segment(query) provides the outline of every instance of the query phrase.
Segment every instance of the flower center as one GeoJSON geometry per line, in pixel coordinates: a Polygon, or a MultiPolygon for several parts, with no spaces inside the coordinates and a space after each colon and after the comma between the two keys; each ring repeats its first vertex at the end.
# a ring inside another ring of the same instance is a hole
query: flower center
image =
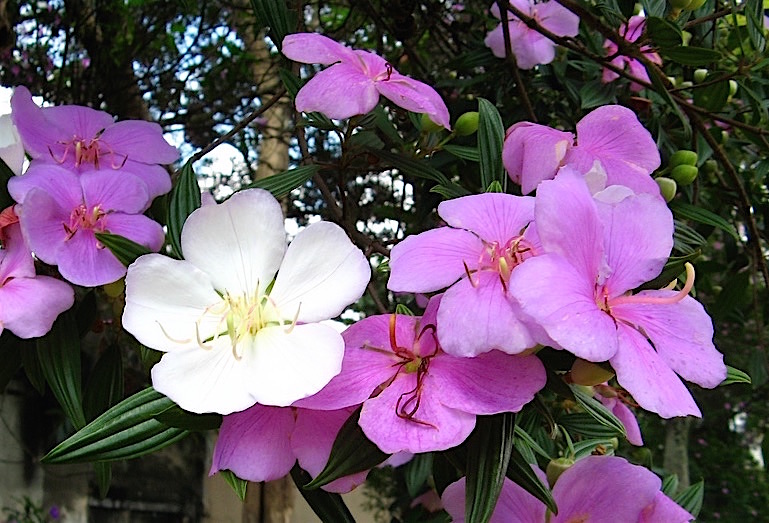
{"type": "Polygon", "coordinates": [[[53,151],[49,147],[49,152],[52,157],[57,163],[62,164],[65,162],[70,154],[74,154],[74,165],[78,167],[83,164],[92,164],[96,170],[100,168],[100,157],[110,156],[110,168],[115,169],[122,168],[127,160],[127,155],[115,153],[109,145],[101,141],[100,137],[103,131],[101,129],[94,138],[86,139],[75,135],[70,141],[60,141],[56,143],[64,146],[64,151],[61,156],[57,158],[53,151]]]}
{"type": "Polygon", "coordinates": [[[104,232],[105,226],[102,219],[107,213],[101,210],[100,205],[97,205],[90,209],[82,204],[71,211],[69,223],[61,222],[66,233],[65,241],[69,240],[75,235],[77,231],[82,229],[89,230],[94,230],[97,232],[104,232]]]}
{"type": "MultiPolygon", "coordinates": [[[[501,282],[506,289],[512,270],[518,265],[527,259],[532,257],[536,254],[530,243],[521,235],[509,239],[506,243],[502,244],[496,241],[492,242],[484,242],[485,248],[481,254],[478,262],[479,270],[495,272],[499,274],[501,282]]],[[[466,269],[469,277],[471,272],[466,269]]],[[[473,283],[471,276],[470,278],[471,283],[473,283]]]]}

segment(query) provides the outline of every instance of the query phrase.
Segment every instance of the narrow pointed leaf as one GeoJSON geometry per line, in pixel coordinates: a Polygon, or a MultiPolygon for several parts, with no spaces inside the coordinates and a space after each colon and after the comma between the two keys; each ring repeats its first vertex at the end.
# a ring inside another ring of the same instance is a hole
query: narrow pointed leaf
{"type": "Polygon", "coordinates": [[[674,497],[674,501],[694,516],[697,517],[702,507],[704,492],[704,481],[699,481],[699,482],[687,488],[674,497]]]}
{"type": "Polygon", "coordinates": [[[711,49],[689,46],[675,46],[677,47],[666,48],[661,51],[666,58],[682,65],[693,66],[704,66],[712,63],[717,62],[721,59],[721,53],[711,49]]]}
{"type": "Polygon", "coordinates": [[[284,37],[291,32],[291,28],[296,25],[296,16],[289,12],[286,1],[279,0],[251,0],[251,4],[254,10],[257,20],[262,27],[266,26],[270,28],[270,37],[280,52],[282,46],[282,42],[284,37]]]}
{"type": "Polygon", "coordinates": [[[319,166],[315,165],[307,165],[288,170],[260,179],[253,183],[243,187],[243,189],[252,188],[260,188],[268,191],[273,194],[276,198],[281,198],[289,193],[296,188],[302,185],[311,179],[315,173],[319,170],[319,166]]]}
{"type": "Polygon", "coordinates": [[[625,427],[619,419],[601,403],[589,395],[578,386],[572,387],[577,402],[585,411],[589,415],[602,426],[615,431],[619,435],[626,437],[625,427]]]}
{"type": "Polygon", "coordinates": [[[700,223],[716,227],[726,232],[736,240],[740,239],[735,227],[724,218],[706,209],[683,202],[674,201],[670,203],[670,207],[677,217],[684,218],[700,223]]]}
{"type": "Polygon", "coordinates": [[[727,365],[727,376],[725,380],[721,383],[721,386],[736,383],[745,383],[750,384],[751,380],[750,376],[745,372],[733,367],[727,365]]]}
{"type": "Polygon", "coordinates": [[[339,494],[328,492],[321,489],[308,489],[302,486],[312,478],[296,464],[295,464],[291,471],[291,476],[300,493],[313,511],[323,523],[355,523],[355,520],[342,498],[339,494]]]}
{"type": "Polygon", "coordinates": [[[544,503],[552,513],[557,514],[558,510],[557,506],[549,488],[541,481],[532,468],[531,464],[526,461],[518,450],[514,447],[512,450],[506,476],[522,488],[544,503]]]}
{"type": "Polygon", "coordinates": [[[305,485],[305,489],[315,489],[344,476],[370,469],[386,460],[388,455],[380,450],[377,446],[366,437],[358,424],[360,409],[358,409],[345,423],[339,431],[332,447],[329,459],[325,467],[312,481],[305,485]]]}
{"type": "Polygon", "coordinates": [[[195,173],[190,162],[187,162],[183,167],[171,193],[168,209],[167,230],[167,236],[170,244],[176,255],[180,257],[183,255],[181,247],[181,233],[184,223],[189,215],[196,209],[201,206],[201,199],[200,190],[195,173]]]}
{"type": "Polygon", "coordinates": [[[516,445],[518,445],[519,441],[523,441],[531,450],[543,458],[549,460],[553,459],[552,458],[523,428],[516,424],[515,429],[516,445]]]}
{"type": "Polygon", "coordinates": [[[480,154],[478,148],[475,147],[463,146],[447,144],[443,146],[444,150],[461,159],[462,159],[478,163],[480,160],[480,154]]]}
{"type": "Polygon", "coordinates": [[[153,418],[176,404],[150,387],[124,400],[108,410],[48,453],[41,461],[49,463],[65,463],[91,461],[106,461],[131,458],[157,450],[185,436],[188,431],[168,426],[153,418]]]}
{"type": "Polygon", "coordinates": [[[97,233],[95,235],[97,240],[109,249],[116,258],[126,267],[135,261],[138,257],[152,252],[150,249],[129,239],[119,235],[107,233],[97,233]]]}
{"type": "Polygon", "coordinates": [[[99,462],[94,463],[94,474],[99,494],[99,499],[104,499],[108,493],[112,477],[112,467],[111,463],[99,462]]]}
{"type": "Polygon", "coordinates": [[[124,390],[122,356],[120,349],[116,343],[107,347],[95,365],[85,390],[83,407],[88,421],[92,420],[109,408],[118,403],[123,396],[124,390]]]}
{"type": "Polygon", "coordinates": [[[480,163],[481,183],[482,188],[487,188],[493,181],[503,182],[505,176],[502,161],[502,149],[504,138],[504,129],[500,115],[496,107],[490,102],[483,98],[479,98],[479,112],[478,145],[480,163]]]}
{"type": "Polygon", "coordinates": [[[432,473],[433,457],[432,453],[416,454],[413,459],[404,466],[404,477],[407,490],[412,499],[420,494],[427,480],[432,473]]]}
{"type": "Polygon", "coordinates": [[[154,417],[167,426],[193,431],[217,430],[221,426],[222,420],[222,416],[218,414],[196,414],[188,412],[175,405],[154,417]]]}
{"type": "Polygon", "coordinates": [[[232,471],[228,470],[223,470],[218,473],[225,479],[225,480],[230,486],[241,501],[244,501],[246,494],[248,485],[248,481],[240,478],[235,475],[232,471]]]}
{"type": "Polygon", "coordinates": [[[80,429],[86,425],[86,420],[83,408],[81,374],[80,340],[78,335],[73,313],[69,311],[59,316],[55,322],[50,332],[37,340],[37,351],[41,370],[52,392],[63,409],[65,414],[76,428],[80,429]]]}
{"type": "Polygon", "coordinates": [[[679,482],[678,476],[675,474],[671,474],[664,477],[662,481],[661,491],[667,496],[672,498],[675,494],[678,488],[679,482]]]}
{"type": "Polygon", "coordinates": [[[492,416],[479,416],[474,430],[468,440],[468,451],[466,477],[465,520],[480,523],[487,523],[493,514],[503,483],[513,448],[514,439],[515,417],[514,413],[504,413],[492,416]]]}
{"type": "Polygon", "coordinates": [[[406,157],[386,150],[372,149],[368,151],[377,156],[390,165],[412,176],[425,179],[431,180],[439,184],[449,186],[452,182],[438,170],[428,165],[425,161],[406,157]]]}

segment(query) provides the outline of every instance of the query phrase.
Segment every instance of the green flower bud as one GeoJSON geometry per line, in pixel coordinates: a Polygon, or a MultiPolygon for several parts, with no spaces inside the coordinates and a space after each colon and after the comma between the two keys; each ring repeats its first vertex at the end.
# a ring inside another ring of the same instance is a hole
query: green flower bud
{"type": "Polygon", "coordinates": [[[574,464],[574,460],[569,458],[558,458],[549,462],[546,468],[546,476],[549,484],[552,488],[559,476],[574,464]]]}
{"type": "Polygon", "coordinates": [[[713,159],[709,159],[702,165],[702,171],[706,174],[712,174],[718,172],[718,162],[713,159]]]}
{"type": "Polygon", "coordinates": [[[423,132],[429,132],[433,133],[441,131],[444,127],[432,121],[426,113],[421,113],[421,124],[423,132]]]}
{"type": "Polygon", "coordinates": [[[677,191],[677,184],[673,179],[665,177],[659,177],[655,179],[655,180],[659,187],[662,195],[666,202],[670,202],[675,196],[677,191]]]}
{"type": "Polygon", "coordinates": [[[456,135],[461,136],[467,136],[473,134],[478,130],[479,120],[479,112],[467,112],[459,116],[456,122],[454,128],[456,135]]]}
{"type": "Polygon", "coordinates": [[[594,386],[606,382],[614,376],[614,372],[604,369],[600,365],[578,358],[573,363],[570,373],[572,383],[588,386],[594,386]]]}
{"type": "Polygon", "coordinates": [[[696,165],[698,158],[696,152],[689,150],[677,150],[671,157],[669,163],[670,168],[674,168],[680,165],[696,165]]]}
{"type": "Polygon", "coordinates": [[[693,79],[695,83],[700,83],[704,82],[709,72],[707,69],[700,68],[695,70],[693,75],[693,79]]]}
{"type": "Polygon", "coordinates": [[[691,165],[679,165],[671,170],[670,176],[677,184],[683,186],[691,184],[696,178],[698,174],[698,167],[691,165]]]}
{"type": "Polygon", "coordinates": [[[737,93],[738,87],[737,81],[729,79],[729,95],[730,97],[734,96],[737,93]]]}
{"type": "Polygon", "coordinates": [[[705,0],[691,0],[685,9],[692,11],[697,9],[703,6],[705,2],[705,0]]]}

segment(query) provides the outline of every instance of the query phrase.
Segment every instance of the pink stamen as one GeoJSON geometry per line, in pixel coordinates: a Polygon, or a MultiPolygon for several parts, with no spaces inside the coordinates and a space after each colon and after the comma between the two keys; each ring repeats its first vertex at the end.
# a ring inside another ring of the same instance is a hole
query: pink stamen
{"type": "Polygon", "coordinates": [[[686,271],[686,280],[683,288],[677,293],[671,296],[664,297],[644,295],[636,294],[638,295],[620,296],[610,300],[610,306],[625,304],[674,304],[684,299],[689,293],[693,287],[695,278],[695,271],[693,266],[688,261],[685,265],[686,271]]]}

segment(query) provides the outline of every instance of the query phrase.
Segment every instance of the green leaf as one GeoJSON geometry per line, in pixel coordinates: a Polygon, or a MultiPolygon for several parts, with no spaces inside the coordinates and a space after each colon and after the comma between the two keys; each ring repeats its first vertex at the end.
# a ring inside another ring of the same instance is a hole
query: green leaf
{"type": "Polygon", "coordinates": [[[282,82],[292,99],[295,98],[298,92],[303,85],[303,81],[296,75],[291,71],[284,68],[280,68],[278,72],[282,82]]]}
{"type": "Polygon", "coordinates": [[[691,125],[688,119],[679,106],[672,97],[666,86],[661,74],[656,67],[647,69],[652,84],[656,93],[661,97],[663,102],[675,113],[682,125],[684,138],[689,139],[692,135],[691,125]]]}
{"type": "Polygon", "coordinates": [[[406,305],[402,304],[397,304],[396,307],[395,313],[398,314],[411,316],[415,316],[415,314],[406,305]]]}
{"type": "Polygon", "coordinates": [[[482,188],[488,187],[493,181],[504,182],[505,175],[502,163],[502,149],[504,138],[504,129],[499,111],[491,102],[483,98],[479,98],[479,112],[478,145],[480,163],[481,183],[482,188]]]}
{"type": "Polygon", "coordinates": [[[258,22],[261,27],[270,27],[270,37],[273,42],[280,52],[282,48],[283,37],[292,32],[292,28],[296,26],[296,17],[294,13],[290,13],[287,7],[287,2],[280,0],[251,0],[251,4],[253,8],[258,22]]]}
{"type": "Polygon", "coordinates": [[[490,193],[500,193],[504,192],[502,185],[499,181],[495,180],[494,180],[487,187],[485,192],[490,193]]]}
{"type": "Polygon", "coordinates": [[[575,442],[573,445],[575,459],[580,459],[587,456],[592,455],[593,451],[598,447],[610,448],[614,448],[616,441],[611,438],[593,438],[575,442]]]}
{"type": "Polygon", "coordinates": [[[696,222],[716,227],[728,233],[736,240],[740,239],[735,227],[724,218],[706,209],[683,202],[674,201],[669,204],[672,211],[679,217],[689,219],[696,222]]]}
{"type": "Polygon", "coordinates": [[[468,450],[466,474],[466,483],[465,520],[480,523],[489,522],[501,491],[513,448],[515,423],[515,416],[512,412],[490,416],[478,416],[475,428],[468,439],[468,450]]]}
{"type": "MultiPolygon", "coordinates": [[[[729,96],[729,84],[727,80],[721,80],[701,88],[695,89],[693,98],[694,104],[709,111],[716,112],[720,111],[726,103],[729,96]]],[[[706,82],[710,81],[721,76],[719,73],[711,73],[706,78],[706,82]]]]}
{"type": "Polygon", "coordinates": [[[228,470],[221,470],[218,472],[230,486],[241,501],[244,501],[247,493],[248,481],[240,478],[235,475],[232,471],[228,470]]]}
{"type": "Polygon", "coordinates": [[[0,157],[0,211],[14,204],[15,203],[8,190],[7,185],[9,180],[16,176],[14,173],[0,157]]]}
{"type": "Polygon", "coordinates": [[[511,453],[510,460],[507,470],[506,476],[529,493],[544,503],[550,511],[557,515],[558,509],[550,489],[541,481],[532,468],[530,463],[525,460],[517,448],[513,448],[511,453]]]}
{"type": "Polygon", "coordinates": [[[733,367],[727,365],[727,376],[725,380],[720,384],[721,386],[736,383],[745,383],[750,384],[751,380],[750,376],[745,372],[733,367]]]}
{"type": "Polygon", "coordinates": [[[698,258],[701,254],[701,250],[697,250],[682,257],[670,257],[659,276],[652,280],[638,287],[635,291],[648,290],[658,290],[666,286],[684,272],[686,262],[690,262],[698,258]]]}
{"type": "Polygon", "coordinates": [[[386,460],[388,455],[382,451],[365,436],[358,423],[360,408],[347,419],[337,435],[333,444],[328,462],[322,471],[309,483],[305,485],[305,489],[315,489],[344,476],[370,469],[386,460]]]}
{"type": "Polygon", "coordinates": [[[316,165],[307,165],[291,169],[260,179],[253,183],[242,188],[260,188],[268,191],[273,194],[276,198],[281,198],[291,192],[291,191],[309,181],[320,168],[316,165]]]}
{"type": "Polygon", "coordinates": [[[404,466],[404,478],[407,490],[412,499],[418,496],[422,491],[425,484],[432,473],[433,457],[433,453],[423,453],[421,454],[416,454],[411,461],[404,466]]]}
{"type": "Polygon", "coordinates": [[[110,463],[97,462],[93,464],[94,468],[94,474],[99,494],[99,499],[104,499],[108,493],[112,477],[112,467],[110,463]]]}
{"type": "Polygon", "coordinates": [[[68,311],[59,316],[49,333],[37,340],[37,351],[42,372],[52,392],[75,428],[79,429],[87,425],[82,403],[80,343],[73,311],[68,311]]]}
{"type": "Polygon", "coordinates": [[[299,468],[298,464],[291,469],[291,477],[303,497],[313,511],[323,523],[355,523],[355,520],[340,495],[320,489],[309,489],[302,487],[311,479],[308,473],[299,468]]]}
{"type": "Polygon", "coordinates": [[[584,410],[588,414],[600,425],[614,431],[618,435],[626,437],[625,427],[619,419],[600,402],[592,397],[579,386],[572,386],[576,401],[584,410]]]}
{"type": "Polygon", "coordinates": [[[663,18],[656,16],[650,16],[646,18],[646,32],[649,37],[659,48],[664,49],[679,47],[683,42],[681,29],[673,23],[663,18]]]}
{"type": "Polygon", "coordinates": [[[167,228],[167,234],[168,240],[175,254],[180,257],[183,256],[180,240],[182,228],[188,216],[195,210],[201,206],[201,198],[200,189],[197,182],[197,178],[192,166],[191,162],[188,161],[183,167],[171,193],[168,209],[167,228]]]}
{"type": "Polygon", "coordinates": [[[699,482],[689,487],[681,492],[672,499],[677,503],[696,518],[701,510],[704,496],[704,481],[699,481],[699,482]]]}
{"type": "Polygon", "coordinates": [[[678,489],[679,481],[677,474],[671,474],[664,477],[662,481],[661,491],[667,496],[672,498],[678,489]]]}
{"type": "Polygon", "coordinates": [[[441,195],[446,199],[451,199],[456,198],[470,194],[470,192],[463,187],[453,182],[449,182],[449,184],[440,184],[435,186],[430,189],[430,191],[441,195]]]}
{"type": "MultiPolygon", "coordinates": [[[[704,66],[712,63],[717,62],[721,59],[721,53],[712,49],[688,46],[678,46],[674,47],[661,49],[663,54],[667,59],[685,66],[704,66]]],[[[709,89],[707,87],[702,89],[709,89]]]]}
{"type": "Polygon", "coordinates": [[[110,250],[121,263],[127,267],[139,257],[143,255],[153,252],[146,247],[120,235],[96,232],[95,235],[96,239],[110,250]]]}
{"type": "Polygon", "coordinates": [[[755,50],[760,53],[764,52],[766,48],[766,39],[764,25],[764,17],[765,13],[763,0],[747,0],[745,4],[745,8],[744,12],[746,17],[747,27],[747,31],[752,45],[755,50]]]}
{"type": "Polygon", "coordinates": [[[70,463],[92,461],[110,461],[137,457],[160,449],[186,436],[187,430],[169,427],[153,418],[174,406],[174,402],[150,387],[133,395],[108,410],[48,453],[41,461],[48,463],[70,463]]]}
{"type": "Polygon", "coordinates": [[[33,345],[22,351],[22,366],[28,379],[37,392],[42,395],[45,393],[46,387],[46,381],[40,363],[36,347],[37,340],[33,340],[33,345]]]}
{"type": "Polygon", "coordinates": [[[579,96],[582,109],[588,109],[604,105],[609,104],[615,101],[615,89],[613,83],[603,83],[600,79],[596,79],[584,84],[579,91],[579,96]]]}
{"type": "Polygon", "coordinates": [[[595,419],[589,414],[582,412],[575,412],[561,415],[557,419],[557,423],[567,430],[570,434],[577,433],[588,438],[610,438],[619,436],[618,432],[613,428],[595,422],[595,419]]]}
{"type": "Polygon", "coordinates": [[[412,176],[430,180],[445,186],[451,186],[452,182],[438,170],[428,165],[426,161],[405,157],[400,154],[394,153],[386,150],[366,149],[371,153],[392,166],[412,176]]]}
{"type": "Polygon", "coordinates": [[[515,437],[519,439],[516,440],[516,446],[522,441],[526,446],[544,459],[551,460],[552,458],[521,426],[517,425],[515,427],[515,437]]]}
{"type": "Polygon", "coordinates": [[[443,146],[444,151],[445,150],[458,158],[474,162],[480,162],[480,154],[477,147],[473,147],[447,144],[443,146]]]}
{"type": "Polygon", "coordinates": [[[177,405],[175,405],[154,417],[155,419],[170,427],[179,428],[191,431],[201,431],[218,429],[221,425],[222,421],[222,416],[218,414],[195,414],[184,410],[177,405]]]}
{"type": "Polygon", "coordinates": [[[107,409],[116,404],[122,398],[124,389],[122,355],[120,348],[117,344],[110,344],[104,351],[94,367],[85,390],[83,406],[87,421],[92,420],[107,409]]]}

